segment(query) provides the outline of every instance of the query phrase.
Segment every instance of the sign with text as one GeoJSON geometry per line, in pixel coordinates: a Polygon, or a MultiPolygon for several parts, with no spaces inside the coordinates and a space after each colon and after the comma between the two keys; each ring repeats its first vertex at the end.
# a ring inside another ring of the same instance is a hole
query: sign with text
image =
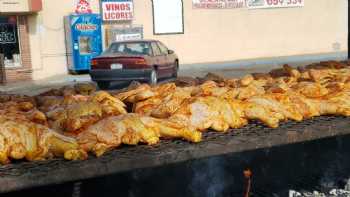
{"type": "Polygon", "coordinates": [[[108,29],[106,29],[106,44],[109,45],[114,42],[120,41],[133,40],[143,39],[143,26],[139,25],[135,25],[137,26],[127,27],[115,27],[108,29]]]}
{"type": "Polygon", "coordinates": [[[136,40],[138,40],[142,39],[142,34],[140,33],[134,33],[132,34],[122,34],[116,35],[116,36],[115,40],[118,41],[136,40]]]}
{"type": "Polygon", "coordinates": [[[304,0],[247,0],[247,7],[251,9],[264,8],[276,8],[293,7],[303,7],[304,5],[304,0]]]}
{"type": "Polygon", "coordinates": [[[104,21],[125,21],[132,20],[133,18],[133,1],[131,0],[102,0],[101,8],[102,10],[102,16],[104,21]]]}
{"type": "Polygon", "coordinates": [[[245,5],[246,0],[192,0],[192,2],[193,8],[198,9],[226,9],[241,8],[246,7],[246,3],[245,5]]]}
{"type": "Polygon", "coordinates": [[[0,23],[0,44],[12,44],[17,42],[16,37],[15,29],[15,25],[14,24],[4,23],[0,23]]]}

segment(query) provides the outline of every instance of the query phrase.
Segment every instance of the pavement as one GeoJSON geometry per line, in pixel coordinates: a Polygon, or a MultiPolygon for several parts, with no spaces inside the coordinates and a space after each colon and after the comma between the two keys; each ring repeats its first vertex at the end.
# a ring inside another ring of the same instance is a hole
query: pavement
{"type": "MultiPolygon", "coordinates": [[[[203,77],[209,72],[210,72],[229,78],[234,78],[243,76],[243,75],[255,72],[267,72],[272,69],[281,67],[285,63],[295,67],[297,66],[301,66],[316,62],[330,60],[342,60],[347,59],[347,53],[335,53],[333,54],[305,55],[298,56],[257,59],[243,60],[227,62],[220,62],[204,63],[180,65],[179,76],[203,77]]],[[[91,77],[87,74],[76,75],[64,74],[28,82],[21,82],[11,83],[0,86],[0,93],[24,94],[27,95],[35,95],[53,88],[58,88],[66,85],[70,85],[81,82],[91,82],[91,77]]],[[[129,83],[121,82],[111,84],[111,89],[118,89],[127,86],[129,83]]],[[[170,81],[174,79],[168,79],[164,81],[170,81]]]]}

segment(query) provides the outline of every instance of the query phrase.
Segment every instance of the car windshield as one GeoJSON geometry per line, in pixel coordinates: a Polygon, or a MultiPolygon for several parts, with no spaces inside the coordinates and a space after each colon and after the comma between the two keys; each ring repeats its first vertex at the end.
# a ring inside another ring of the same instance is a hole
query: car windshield
{"type": "Polygon", "coordinates": [[[109,48],[107,49],[105,53],[124,53],[136,55],[150,55],[151,53],[150,47],[149,43],[143,42],[139,42],[141,43],[115,43],[111,44],[109,48]]]}

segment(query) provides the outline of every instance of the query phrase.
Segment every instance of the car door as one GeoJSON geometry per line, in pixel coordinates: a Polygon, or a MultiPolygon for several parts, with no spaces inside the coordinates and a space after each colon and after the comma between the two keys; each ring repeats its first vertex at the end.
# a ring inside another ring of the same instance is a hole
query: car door
{"type": "Polygon", "coordinates": [[[152,52],[153,50],[153,56],[155,64],[156,67],[157,65],[157,71],[158,77],[164,77],[166,76],[166,72],[165,67],[166,69],[166,63],[164,54],[162,54],[156,42],[151,42],[152,52]]]}
{"type": "Polygon", "coordinates": [[[165,45],[160,42],[157,42],[157,44],[161,52],[164,57],[164,63],[165,65],[163,69],[166,76],[168,77],[172,76],[174,69],[175,64],[175,60],[172,55],[171,56],[168,52],[168,48],[165,45]]]}

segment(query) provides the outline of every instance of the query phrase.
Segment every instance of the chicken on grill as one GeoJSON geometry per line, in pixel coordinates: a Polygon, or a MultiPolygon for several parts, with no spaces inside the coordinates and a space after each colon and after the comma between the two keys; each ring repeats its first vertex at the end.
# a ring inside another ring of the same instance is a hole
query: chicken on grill
{"type": "Polygon", "coordinates": [[[11,159],[25,159],[31,161],[38,160],[42,160],[56,156],[63,156],[67,159],[72,160],[85,159],[87,156],[86,152],[80,149],[75,139],[67,137],[57,133],[45,126],[28,121],[26,118],[19,115],[13,116],[13,114],[0,114],[0,163],[4,164],[9,163],[11,159]]]}
{"type": "Polygon", "coordinates": [[[0,115],[6,115],[21,116],[26,119],[33,122],[44,125],[47,125],[47,119],[44,113],[36,109],[32,102],[20,102],[8,101],[10,102],[0,103],[0,115]]]}
{"type": "Polygon", "coordinates": [[[291,120],[300,121],[304,118],[291,103],[291,101],[286,94],[280,94],[276,93],[274,94],[266,94],[261,96],[257,96],[250,98],[245,101],[245,107],[244,109],[245,113],[245,117],[249,119],[256,119],[261,121],[270,127],[274,128],[278,127],[279,121],[291,119],[291,120]]]}
{"type": "Polygon", "coordinates": [[[0,163],[7,163],[12,159],[39,160],[49,158],[55,155],[63,155],[67,159],[86,159],[86,152],[92,152],[99,156],[110,149],[118,147],[122,144],[135,145],[141,143],[152,145],[158,143],[160,139],[171,139],[178,138],[193,142],[199,142],[201,138],[201,132],[210,129],[225,133],[230,128],[239,128],[247,124],[249,120],[258,120],[272,128],[278,127],[280,121],[292,120],[297,121],[322,115],[337,115],[350,116],[350,72],[349,63],[343,63],[330,61],[297,68],[285,65],[281,68],[272,70],[268,73],[257,73],[245,75],[241,78],[230,79],[211,73],[205,77],[191,80],[190,83],[182,83],[187,87],[177,87],[175,83],[167,83],[156,86],[135,83],[125,90],[121,90],[112,94],[103,91],[95,92],[95,86],[91,84],[78,84],[47,92],[35,97],[0,95],[0,163]],[[62,132],[73,137],[66,137],[53,131],[62,132]]]}
{"type": "Polygon", "coordinates": [[[209,128],[219,131],[224,132],[228,130],[228,128],[238,128],[243,126],[248,123],[244,116],[243,106],[241,101],[235,100],[226,100],[226,99],[209,96],[206,97],[195,97],[191,99],[185,101],[180,107],[169,119],[171,121],[181,125],[203,131],[209,128]]]}
{"type": "Polygon", "coordinates": [[[161,138],[167,138],[169,139],[180,138],[193,142],[197,142],[201,141],[201,133],[197,131],[178,125],[166,120],[157,119],[130,113],[130,114],[109,117],[102,120],[83,131],[76,137],[80,145],[85,151],[92,152],[96,155],[99,156],[110,149],[120,146],[121,144],[136,145],[140,143],[151,145],[157,144],[161,138]]]}
{"type": "Polygon", "coordinates": [[[128,113],[125,109],[125,104],[119,100],[108,93],[103,91],[99,91],[91,96],[80,96],[80,98],[63,100],[61,104],[57,107],[46,113],[48,118],[50,121],[50,126],[55,129],[61,131],[72,132],[76,133],[103,118],[109,116],[110,116],[128,113]]]}

